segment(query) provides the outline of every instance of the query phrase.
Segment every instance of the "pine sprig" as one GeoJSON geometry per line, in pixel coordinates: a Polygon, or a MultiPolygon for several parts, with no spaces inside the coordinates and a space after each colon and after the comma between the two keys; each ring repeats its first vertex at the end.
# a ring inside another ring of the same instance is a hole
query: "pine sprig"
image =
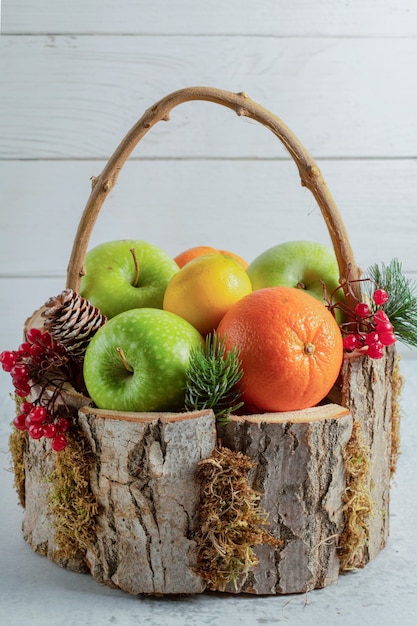
{"type": "Polygon", "coordinates": [[[403,274],[402,265],[397,259],[393,259],[389,265],[381,264],[382,265],[375,264],[368,269],[368,274],[371,280],[372,291],[376,288],[383,288],[389,295],[389,299],[383,308],[393,326],[397,338],[403,343],[411,347],[417,347],[417,286],[415,282],[410,280],[403,274]]]}
{"type": "Polygon", "coordinates": [[[195,410],[212,409],[218,422],[227,422],[231,414],[244,404],[238,400],[242,394],[240,383],[243,373],[239,356],[236,348],[229,352],[225,353],[225,342],[223,337],[220,341],[214,331],[206,337],[205,346],[196,348],[192,352],[186,374],[185,405],[186,410],[195,410]]]}

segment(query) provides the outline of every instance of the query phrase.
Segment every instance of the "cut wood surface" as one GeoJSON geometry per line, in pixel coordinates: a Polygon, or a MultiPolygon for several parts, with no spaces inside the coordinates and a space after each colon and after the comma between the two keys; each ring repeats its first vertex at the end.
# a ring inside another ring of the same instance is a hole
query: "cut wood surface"
{"type": "Polygon", "coordinates": [[[275,423],[279,424],[294,423],[309,423],[319,421],[323,421],[327,419],[339,419],[345,415],[349,414],[349,410],[341,406],[333,404],[323,404],[314,407],[292,411],[267,413],[247,415],[243,418],[236,416],[232,416],[231,419],[234,423],[243,419],[247,422],[252,423],[275,423]]]}
{"type": "Polygon", "coordinates": [[[197,522],[199,487],[195,477],[198,462],[212,454],[216,443],[215,420],[213,412],[209,410],[187,414],[140,414],[140,420],[132,421],[129,414],[123,419],[109,419],[110,414],[85,408],[80,410],[80,423],[97,459],[91,478],[91,487],[98,500],[100,510],[97,520],[97,542],[87,556],[92,575],[99,581],[133,594],[163,594],[198,593],[204,590],[204,582],[195,572],[195,544],[191,536],[197,522]]]}
{"type": "Polygon", "coordinates": [[[277,550],[267,544],[254,548],[260,563],[255,569],[227,588],[229,592],[245,592],[259,594],[286,594],[303,592],[329,584],[337,579],[339,574],[338,543],[344,524],[342,509],[343,497],[346,485],[343,458],[343,449],[351,436],[352,420],[349,411],[337,405],[329,405],[308,410],[299,415],[260,416],[234,417],[230,423],[220,429],[222,443],[234,450],[242,451],[254,461],[255,466],[250,473],[250,481],[254,489],[261,494],[260,506],[269,513],[268,531],[283,542],[282,548],[277,550]],[[313,420],[307,419],[311,411],[313,420]]]}

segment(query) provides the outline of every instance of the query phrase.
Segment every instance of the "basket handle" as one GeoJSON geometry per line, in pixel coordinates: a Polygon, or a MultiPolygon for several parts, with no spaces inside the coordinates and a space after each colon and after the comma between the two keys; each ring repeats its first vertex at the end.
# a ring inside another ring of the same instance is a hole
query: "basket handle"
{"type": "Polygon", "coordinates": [[[302,185],[308,188],[314,196],[320,208],[327,227],[338,262],[340,276],[348,303],[353,298],[360,298],[359,282],[353,282],[350,287],[344,282],[348,275],[350,282],[359,279],[360,271],[355,262],[352,250],[342,218],[325,182],[317,164],[294,134],[280,119],[263,107],[250,99],[246,93],[234,93],[210,87],[199,86],[182,89],[169,94],[150,107],[130,130],[113,153],[100,175],[93,179],[93,187],[80,221],[74,241],[67,271],[67,281],[66,286],[78,292],[80,288],[81,277],[85,274],[84,263],[91,234],[102,205],[109,193],[116,183],[120,170],[138,143],[158,121],[169,121],[169,112],[180,104],[190,101],[199,100],[213,102],[234,110],[237,115],[250,118],[262,124],[278,137],[290,154],[298,168],[302,185]]]}

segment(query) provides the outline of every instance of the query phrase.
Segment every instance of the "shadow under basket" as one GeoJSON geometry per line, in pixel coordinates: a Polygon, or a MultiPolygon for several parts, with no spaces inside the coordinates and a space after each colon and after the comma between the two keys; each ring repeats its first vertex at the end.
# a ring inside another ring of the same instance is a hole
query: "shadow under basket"
{"type": "MultiPolygon", "coordinates": [[[[69,389],[59,397],[73,413],[67,448],[56,454],[47,439],[33,440],[23,431],[12,431],[10,442],[17,493],[24,508],[23,535],[32,549],[64,568],[90,574],[99,582],[132,594],[195,594],[209,590],[266,595],[300,593],[335,583],[341,573],[364,566],[385,547],[389,531],[389,492],[398,454],[400,409],[398,403],[401,381],[395,348],[390,346],[380,360],[345,357],[338,381],[328,398],[318,406],[301,411],[235,416],[225,425],[218,424],[211,410],[175,413],[125,413],[96,409],[89,398],[69,389]]],[[[95,182],[78,228],[68,269],[67,287],[78,293],[84,260],[94,222],[123,165],[138,141],[159,121],[169,119],[170,109],[189,100],[207,100],[227,107],[266,126],[283,142],[299,169],[302,184],[311,190],[323,214],[336,253],[341,277],[359,277],[344,225],[316,163],[282,121],[243,94],[235,94],[208,87],[194,87],[173,92],[148,109],[120,144],[95,182]]],[[[27,327],[40,324],[36,314],[27,321],[27,327]]]]}

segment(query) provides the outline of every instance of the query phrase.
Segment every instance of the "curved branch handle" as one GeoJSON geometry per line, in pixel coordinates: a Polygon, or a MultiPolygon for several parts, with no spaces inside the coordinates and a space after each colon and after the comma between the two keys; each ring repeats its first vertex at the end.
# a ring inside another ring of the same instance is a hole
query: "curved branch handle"
{"type": "MultiPolygon", "coordinates": [[[[181,103],[197,100],[213,102],[234,110],[237,115],[248,117],[266,126],[284,145],[297,165],[302,184],[312,192],[320,208],[329,232],[338,263],[340,275],[342,281],[348,276],[351,281],[357,280],[361,274],[356,264],[343,221],[336,205],[329,191],[318,166],[295,135],[280,119],[260,105],[251,100],[245,93],[233,93],[210,87],[198,86],[178,90],[166,96],[149,108],[127,134],[108,161],[100,176],[94,179],[93,188],[82,215],[75,238],[67,272],[67,287],[79,292],[81,277],[85,274],[84,261],[92,231],[102,205],[115,184],[121,168],[139,142],[158,121],[168,121],[170,111],[181,103]]],[[[355,296],[360,297],[358,283],[353,283],[352,289],[355,296]]],[[[352,296],[345,285],[347,300],[352,296]]]]}

